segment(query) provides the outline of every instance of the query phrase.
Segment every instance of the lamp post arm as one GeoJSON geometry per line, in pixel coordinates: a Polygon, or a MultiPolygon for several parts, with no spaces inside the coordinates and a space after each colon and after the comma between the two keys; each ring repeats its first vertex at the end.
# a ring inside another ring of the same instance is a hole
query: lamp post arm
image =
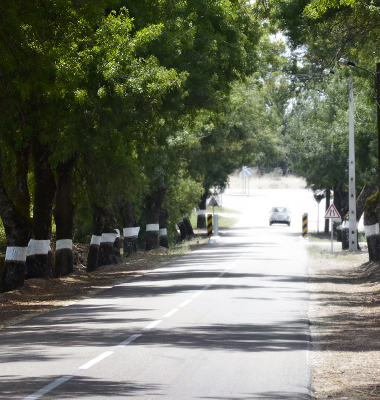
{"type": "Polygon", "coordinates": [[[359,66],[355,65],[355,69],[356,68],[363,70],[372,74],[373,75],[374,75],[376,81],[376,73],[372,71],[359,66]]]}

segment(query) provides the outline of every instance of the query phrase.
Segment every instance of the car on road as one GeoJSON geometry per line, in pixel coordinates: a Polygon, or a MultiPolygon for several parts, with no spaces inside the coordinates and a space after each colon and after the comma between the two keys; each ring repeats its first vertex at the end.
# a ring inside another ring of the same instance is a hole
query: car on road
{"type": "Polygon", "coordinates": [[[270,226],[275,223],[286,224],[290,227],[291,221],[291,215],[290,211],[288,207],[272,207],[271,212],[270,210],[269,224],[270,226]]]}

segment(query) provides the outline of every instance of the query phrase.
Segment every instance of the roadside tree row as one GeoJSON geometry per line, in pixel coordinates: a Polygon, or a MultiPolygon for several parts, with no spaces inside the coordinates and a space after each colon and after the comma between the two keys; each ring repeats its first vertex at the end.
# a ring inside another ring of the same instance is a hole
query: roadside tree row
{"type": "Polygon", "coordinates": [[[239,0],[223,1],[191,0],[178,2],[154,0],[145,2],[104,0],[88,3],[77,1],[65,2],[6,0],[0,5],[1,20],[0,51],[0,214],[5,230],[7,245],[5,259],[0,276],[0,291],[11,290],[23,284],[24,279],[59,276],[70,273],[73,268],[72,241],[91,235],[87,266],[89,271],[120,259],[118,240],[121,233],[125,255],[137,250],[139,229],[144,230],[147,250],[168,244],[177,224],[196,206],[204,216],[205,198],[211,186],[223,186],[232,171],[244,164],[256,162],[274,154],[277,141],[276,123],[258,97],[247,103],[242,100],[241,88],[248,76],[252,76],[251,87],[257,97],[259,76],[254,76],[269,56],[259,51],[260,46],[270,46],[268,36],[249,3],[239,0]],[[50,249],[53,227],[56,241],[55,260],[50,249]],[[263,133],[260,128],[268,122],[273,126],[263,133]],[[250,120],[245,117],[256,110],[256,117],[250,120]]]}

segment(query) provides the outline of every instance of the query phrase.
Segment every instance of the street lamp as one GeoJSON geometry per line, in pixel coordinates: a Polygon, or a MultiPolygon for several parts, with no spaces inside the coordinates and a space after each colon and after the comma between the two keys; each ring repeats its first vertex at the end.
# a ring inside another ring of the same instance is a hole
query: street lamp
{"type": "MultiPolygon", "coordinates": [[[[378,150],[378,184],[380,190],[380,87],[379,89],[380,81],[380,64],[378,61],[376,64],[376,73],[367,69],[361,67],[352,62],[349,61],[341,57],[338,62],[340,66],[347,66],[357,68],[361,70],[365,71],[373,75],[375,79],[375,87],[376,97],[375,97],[377,108],[377,128],[378,150]]],[[[379,199],[380,201],[380,196],[379,199]]]]}
{"type": "MultiPolygon", "coordinates": [[[[352,77],[349,77],[348,90],[349,88],[349,250],[357,250],[357,234],[356,211],[356,194],[355,171],[355,148],[354,125],[354,108],[353,85],[353,81],[352,77]]],[[[324,73],[329,74],[335,74],[341,76],[333,71],[324,68],[324,73]]]]}
{"type": "Polygon", "coordinates": [[[340,58],[338,62],[339,65],[345,67],[349,66],[357,68],[370,73],[373,75],[374,75],[376,81],[376,74],[372,71],[356,65],[356,64],[343,58],[340,58]]]}

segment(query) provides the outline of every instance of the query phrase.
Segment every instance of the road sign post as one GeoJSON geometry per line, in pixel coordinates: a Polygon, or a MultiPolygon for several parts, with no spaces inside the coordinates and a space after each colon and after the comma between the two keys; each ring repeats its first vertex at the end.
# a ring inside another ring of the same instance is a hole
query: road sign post
{"type": "Polygon", "coordinates": [[[334,220],[340,222],[341,220],[340,214],[338,212],[334,205],[332,203],[326,212],[324,219],[330,219],[331,221],[331,253],[333,253],[333,224],[334,220]]]}
{"type": "Polygon", "coordinates": [[[243,194],[247,194],[249,197],[249,179],[253,172],[252,169],[245,166],[243,166],[241,171],[239,174],[239,178],[243,179],[242,180],[243,192],[243,194]],[[247,184],[246,180],[248,177],[248,193],[247,190],[247,184]]]}

